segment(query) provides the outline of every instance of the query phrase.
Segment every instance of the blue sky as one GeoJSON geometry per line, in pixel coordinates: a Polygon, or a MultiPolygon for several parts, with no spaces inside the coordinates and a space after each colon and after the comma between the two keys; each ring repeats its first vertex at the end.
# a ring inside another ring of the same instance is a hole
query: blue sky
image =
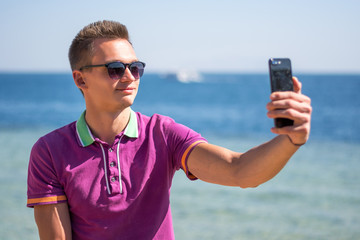
{"type": "Polygon", "coordinates": [[[0,54],[0,71],[26,71],[65,72],[70,71],[67,56],[68,48],[73,38],[82,27],[94,21],[105,19],[120,21],[128,27],[138,58],[146,62],[148,71],[163,71],[184,69],[211,72],[267,72],[267,59],[271,57],[288,57],[292,59],[294,72],[319,73],[360,73],[360,1],[355,0],[329,1],[304,0],[300,1],[260,0],[245,1],[237,0],[217,0],[145,1],[112,1],[81,1],[35,1],[1,1],[0,6],[0,54]]]}

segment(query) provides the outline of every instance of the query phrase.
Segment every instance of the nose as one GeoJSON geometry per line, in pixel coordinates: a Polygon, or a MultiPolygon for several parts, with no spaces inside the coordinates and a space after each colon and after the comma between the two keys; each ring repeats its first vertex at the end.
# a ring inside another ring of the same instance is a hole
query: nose
{"type": "Polygon", "coordinates": [[[120,81],[123,82],[131,82],[136,80],[136,79],[132,74],[129,68],[130,67],[126,67],[124,74],[121,78],[120,81]]]}

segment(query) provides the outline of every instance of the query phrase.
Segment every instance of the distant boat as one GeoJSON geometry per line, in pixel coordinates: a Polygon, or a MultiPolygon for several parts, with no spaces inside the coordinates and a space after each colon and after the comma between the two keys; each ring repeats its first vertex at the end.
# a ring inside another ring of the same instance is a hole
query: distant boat
{"type": "Polygon", "coordinates": [[[196,71],[182,70],[174,73],[167,73],[162,75],[163,78],[172,80],[176,80],[183,83],[198,82],[202,82],[203,79],[201,74],[198,72],[196,71]]]}

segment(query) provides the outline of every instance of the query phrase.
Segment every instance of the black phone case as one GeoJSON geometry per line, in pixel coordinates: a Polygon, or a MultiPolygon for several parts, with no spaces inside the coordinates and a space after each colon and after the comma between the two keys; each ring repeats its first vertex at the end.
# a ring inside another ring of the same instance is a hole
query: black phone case
{"type": "MultiPolygon", "coordinates": [[[[270,58],[269,61],[270,82],[271,84],[271,92],[280,91],[293,91],[293,83],[292,78],[291,63],[290,59],[286,58],[270,58]]],[[[284,118],[275,118],[274,121],[275,127],[280,128],[287,126],[292,126],[294,123],[294,121],[290,119],[284,118]]]]}

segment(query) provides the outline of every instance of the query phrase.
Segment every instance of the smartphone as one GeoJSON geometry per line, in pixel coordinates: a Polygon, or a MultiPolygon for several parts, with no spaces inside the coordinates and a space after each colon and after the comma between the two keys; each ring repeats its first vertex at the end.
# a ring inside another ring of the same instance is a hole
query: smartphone
{"type": "MultiPolygon", "coordinates": [[[[269,61],[270,82],[271,84],[271,92],[282,91],[293,91],[293,83],[292,76],[291,63],[290,59],[286,58],[270,58],[269,61]]],[[[284,118],[276,118],[275,120],[274,118],[274,123],[275,127],[280,128],[287,126],[292,126],[294,123],[294,121],[290,119],[284,118]]]]}

